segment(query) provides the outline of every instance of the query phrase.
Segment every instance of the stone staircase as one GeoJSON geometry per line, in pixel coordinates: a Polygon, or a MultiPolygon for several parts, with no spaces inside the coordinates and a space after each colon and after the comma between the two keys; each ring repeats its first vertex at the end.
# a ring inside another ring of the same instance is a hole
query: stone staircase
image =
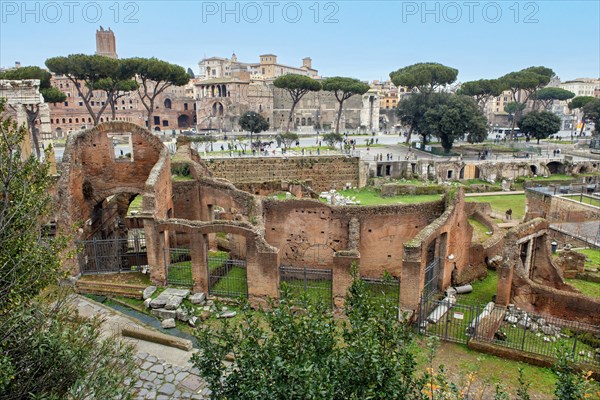
{"type": "Polygon", "coordinates": [[[81,294],[112,295],[138,299],[142,299],[142,294],[145,288],[145,286],[118,283],[111,283],[91,281],[86,281],[78,280],[75,285],[76,291],[81,294]]]}

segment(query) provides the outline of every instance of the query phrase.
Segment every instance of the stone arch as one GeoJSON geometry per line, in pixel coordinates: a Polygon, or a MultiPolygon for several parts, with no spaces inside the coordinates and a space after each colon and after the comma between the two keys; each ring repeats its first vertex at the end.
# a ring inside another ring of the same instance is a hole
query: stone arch
{"type": "Polygon", "coordinates": [[[538,173],[538,168],[535,164],[531,164],[529,168],[530,168],[530,170],[533,175],[537,175],[538,173]]]}
{"type": "MultiPolygon", "coordinates": [[[[94,211],[107,197],[114,196],[140,194],[144,195],[144,204],[149,214],[159,218],[164,218],[172,207],[170,173],[170,161],[168,150],[156,136],[146,129],[132,123],[115,121],[104,123],[90,129],[73,133],[68,137],[63,157],[63,171],[57,184],[59,223],[58,230],[68,229],[76,222],[83,222],[82,228],[78,232],[74,240],[81,240],[91,233],[90,226],[94,225],[94,211]],[[115,157],[112,141],[113,135],[130,135],[131,153],[130,161],[115,157]]],[[[68,265],[77,274],[77,269],[72,265],[68,265]]],[[[150,264],[156,260],[148,258],[150,264]]]]}
{"type": "Polygon", "coordinates": [[[576,174],[584,174],[588,173],[592,171],[592,168],[588,165],[584,163],[576,166],[574,172],[576,174]]]}
{"type": "Polygon", "coordinates": [[[547,164],[546,165],[551,175],[552,174],[564,174],[565,172],[565,165],[560,162],[556,161],[552,161],[547,164]]]}
{"type": "Polygon", "coordinates": [[[190,120],[188,115],[184,114],[179,116],[177,121],[178,123],[178,127],[181,128],[188,128],[189,126],[190,120]]]}

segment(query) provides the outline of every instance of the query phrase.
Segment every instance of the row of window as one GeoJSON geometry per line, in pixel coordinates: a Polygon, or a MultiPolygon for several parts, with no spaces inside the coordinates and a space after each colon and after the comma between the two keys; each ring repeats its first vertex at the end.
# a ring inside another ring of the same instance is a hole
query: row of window
{"type": "MultiPolygon", "coordinates": [[[[86,123],[86,118],[82,117],[83,118],[61,118],[51,118],[50,121],[51,124],[60,124],[60,123],[64,124],[69,123],[69,124],[73,123],[73,119],[75,124],[76,123],[86,123]]],[[[126,117],[116,117],[115,120],[124,121],[130,121],[130,118],[126,117]]],[[[88,123],[92,123],[92,118],[88,116],[87,121],[88,123]]],[[[104,122],[105,121],[104,117],[100,117],[100,122],[104,122]]],[[[107,117],[106,121],[108,122],[109,120],[107,117]]]]}

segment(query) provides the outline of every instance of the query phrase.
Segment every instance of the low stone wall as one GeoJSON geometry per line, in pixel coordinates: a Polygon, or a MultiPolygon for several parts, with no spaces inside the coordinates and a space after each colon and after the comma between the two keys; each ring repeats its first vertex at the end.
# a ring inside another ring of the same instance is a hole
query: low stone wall
{"type": "MultiPolygon", "coordinates": [[[[536,354],[524,352],[519,350],[492,344],[487,342],[475,340],[468,341],[468,347],[473,350],[503,358],[526,363],[536,366],[549,368],[553,366],[556,361],[554,358],[536,354]]],[[[592,371],[592,377],[597,380],[600,376],[600,371],[595,367],[586,365],[579,370],[592,371]]]]}
{"type": "Polygon", "coordinates": [[[333,189],[342,189],[347,183],[354,187],[359,187],[361,160],[357,157],[335,156],[307,156],[305,157],[262,157],[224,158],[207,160],[206,165],[212,173],[213,177],[226,179],[235,185],[242,184],[260,184],[264,182],[283,181],[312,181],[312,189],[318,192],[333,189]]]}

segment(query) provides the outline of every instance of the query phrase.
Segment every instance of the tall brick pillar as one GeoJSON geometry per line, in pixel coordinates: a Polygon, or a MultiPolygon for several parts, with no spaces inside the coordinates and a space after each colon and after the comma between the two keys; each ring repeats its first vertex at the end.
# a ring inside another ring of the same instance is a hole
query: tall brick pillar
{"type": "Polygon", "coordinates": [[[247,271],[248,297],[251,303],[263,303],[266,298],[278,299],[279,273],[279,262],[280,264],[279,252],[262,252],[257,249],[254,239],[246,237],[247,249],[246,256],[247,271]]]}
{"type": "Polygon", "coordinates": [[[508,263],[504,262],[497,267],[498,275],[498,279],[496,295],[496,305],[503,306],[507,306],[510,302],[512,282],[513,275],[514,271],[512,267],[508,263]]]}
{"type": "Polygon", "coordinates": [[[143,221],[145,235],[148,264],[150,268],[150,277],[152,282],[157,285],[166,285],[166,280],[165,267],[164,262],[163,249],[165,245],[164,240],[164,233],[158,231],[152,218],[145,218],[143,221]]]}
{"type": "Polygon", "coordinates": [[[348,290],[352,283],[352,276],[351,269],[353,263],[359,264],[360,256],[358,253],[350,255],[336,253],[333,258],[332,287],[333,304],[335,308],[339,308],[343,307],[348,290]]]}
{"type": "Polygon", "coordinates": [[[207,236],[196,231],[195,231],[190,234],[191,265],[192,271],[193,289],[195,293],[202,292],[208,294],[209,287],[208,286],[208,276],[207,253],[207,245],[208,241],[207,236]]]}
{"type": "Polygon", "coordinates": [[[418,308],[421,294],[424,284],[424,268],[422,267],[421,256],[421,247],[405,247],[401,273],[400,288],[400,310],[403,311],[413,312],[418,308]]]}

